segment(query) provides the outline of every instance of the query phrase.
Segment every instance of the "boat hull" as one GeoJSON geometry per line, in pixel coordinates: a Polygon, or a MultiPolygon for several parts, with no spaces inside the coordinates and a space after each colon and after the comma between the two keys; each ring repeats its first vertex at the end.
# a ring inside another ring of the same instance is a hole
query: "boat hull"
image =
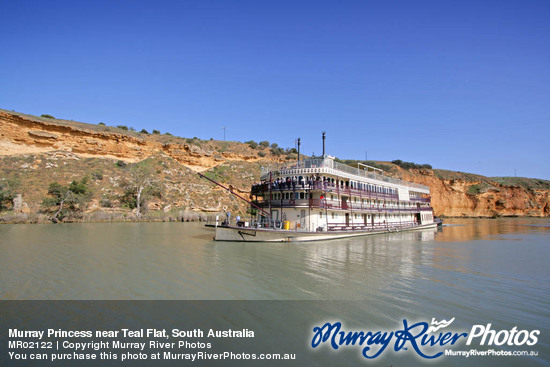
{"type": "Polygon", "coordinates": [[[236,227],[224,227],[220,226],[216,227],[216,233],[215,240],[220,241],[257,242],[301,242],[327,240],[370,235],[401,231],[409,231],[433,228],[437,227],[436,223],[406,227],[377,230],[340,231],[316,232],[287,230],[258,228],[236,227]]]}

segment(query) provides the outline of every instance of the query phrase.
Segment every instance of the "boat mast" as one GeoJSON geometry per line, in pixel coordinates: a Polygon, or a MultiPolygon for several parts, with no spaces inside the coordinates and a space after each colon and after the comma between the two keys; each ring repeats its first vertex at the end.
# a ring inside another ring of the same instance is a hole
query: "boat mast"
{"type": "MultiPolygon", "coordinates": [[[[327,192],[326,188],[327,186],[327,182],[323,182],[324,192],[324,197],[325,203],[324,201],[325,211],[325,222],[327,230],[328,231],[329,230],[328,219],[328,207],[327,202],[328,204],[327,192]]],[[[325,158],[325,142],[326,136],[325,138],[326,133],[324,130],[322,133],[322,148],[323,156],[322,154],[323,161],[325,158]]]]}

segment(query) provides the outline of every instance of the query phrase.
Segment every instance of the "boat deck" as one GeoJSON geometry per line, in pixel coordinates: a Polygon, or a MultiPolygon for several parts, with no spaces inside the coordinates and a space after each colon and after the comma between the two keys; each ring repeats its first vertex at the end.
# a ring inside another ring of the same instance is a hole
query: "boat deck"
{"type": "Polygon", "coordinates": [[[311,231],[289,230],[263,228],[241,227],[230,227],[220,226],[216,227],[216,241],[223,241],[258,242],[296,242],[315,241],[380,234],[392,232],[419,230],[438,227],[436,223],[402,227],[395,227],[380,229],[358,230],[341,230],[321,231],[315,232],[311,231]]]}

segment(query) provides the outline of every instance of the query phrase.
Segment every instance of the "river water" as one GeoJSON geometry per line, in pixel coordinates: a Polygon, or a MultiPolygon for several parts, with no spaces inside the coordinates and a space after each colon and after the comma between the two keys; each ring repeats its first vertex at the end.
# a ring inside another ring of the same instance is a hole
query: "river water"
{"type": "MultiPolygon", "coordinates": [[[[330,300],[347,302],[351,307],[340,318],[368,320],[368,324],[387,328],[404,319],[430,321],[433,316],[438,320],[456,318],[455,324],[467,328],[476,323],[499,325],[499,329],[516,327],[527,330],[538,329],[542,331],[535,349],[540,353],[537,357],[478,361],[477,365],[547,365],[550,347],[550,220],[515,218],[511,219],[447,219],[443,228],[436,231],[405,232],[331,241],[290,244],[286,243],[236,243],[212,241],[214,232],[197,223],[117,223],[0,225],[0,300],[268,300],[317,301],[326,308],[330,300]]],[[[455,358],[445,365],[461,365],[464,361],[455,358]]]]}

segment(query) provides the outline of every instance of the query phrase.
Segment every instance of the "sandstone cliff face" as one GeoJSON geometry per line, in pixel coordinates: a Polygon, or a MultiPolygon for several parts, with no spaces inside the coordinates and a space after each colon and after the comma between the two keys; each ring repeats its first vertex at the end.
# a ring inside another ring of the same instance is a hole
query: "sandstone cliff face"
{"type": "Polygon", "coordinates": [[[90,128],[73,126],[45,121],[47,119],[29,118],[15,114],[0,111],[0,156],[36,153],[43,153],[56,150],[66,151],[78,154],[85,157],[98,157],[109,158],[131,162],[141,161],[159,152],[163,152],[180,163],[196,171],[204,171],[216,166],[225,161],[256,161],[260,159],[255,153],[247,150],[244,143],[240,153],[228,151],[216,152],[215,147],[221,143],[213,143],[208,147],[202,148],[197,145],[156,141],[154,136],[134,136],[119,133],[98,131],[99,127],[89,124],[90,128]]]}
{"type": "MultiPolygon", "coordinates": [[[[256,179],[250,174],[259,170],[258,165],[277,159],[268,152],[261,158],[259,153],[245,144],[232,142],[201,141],[199,145],[185,143],[186,139],[162,137],[128,132],[100,131],[108,128],[94,125],[35,118],[0,110],[0,156],[20,156],[32,154],[51,154],[55,152],[68,152],[75,156],[113,159],[129,162],[136,162],[159,154],[169,157],[193,172],[216,170],[223,165],[238,164],[223,170],[234,170],[234,174],[226,182],[245,194],[251,182],[256,179]],[[247,176],[237,178],[238,173],[247,176]]],[[[437,216],[465,217],[527,216],[550,217],[550,184],[547,180],[541,187],[502,184],[493,179],[482,176],[430,169],[406,170],[391,164],[393,170],[388,174],[410,181],[429,186],[432,194],[432,205],[437,216]]],[[[187,199],[186,206],[205,211],[219,209],[221,197],[228,194],[212,190],[212,186],[189,182],[195,179],[186,177],[181,183],[172,183],[175,191],[180,191],[187,199]],[[189,198],[195,196],[204,199],[205,195],[201,190],[206,190],[218,196],[204,202],[189,198]]],[[[29,163],[29,169],[39,169],[42,163],[46,164],[45,169],[55,170],[57,166],[41,162],[52,157],[46,157],[29,163]]],[[[177,201],[167,205],[177,206],[177,201]]]]}
{"type": "Polygon", "coordinates": [[[433,170],[414,170],[402,175],[407,180],[429,186],[431,191],[432,205],[436,215],[454,217],[486,217],[509,216],[527,216],[544,217],[550,216],[550,189],[534,189],[517,186],[506,186],[487,178],[480,180],[468,178],[456,178],[446,179],[442,177],[437,177],[433,170]]]}

